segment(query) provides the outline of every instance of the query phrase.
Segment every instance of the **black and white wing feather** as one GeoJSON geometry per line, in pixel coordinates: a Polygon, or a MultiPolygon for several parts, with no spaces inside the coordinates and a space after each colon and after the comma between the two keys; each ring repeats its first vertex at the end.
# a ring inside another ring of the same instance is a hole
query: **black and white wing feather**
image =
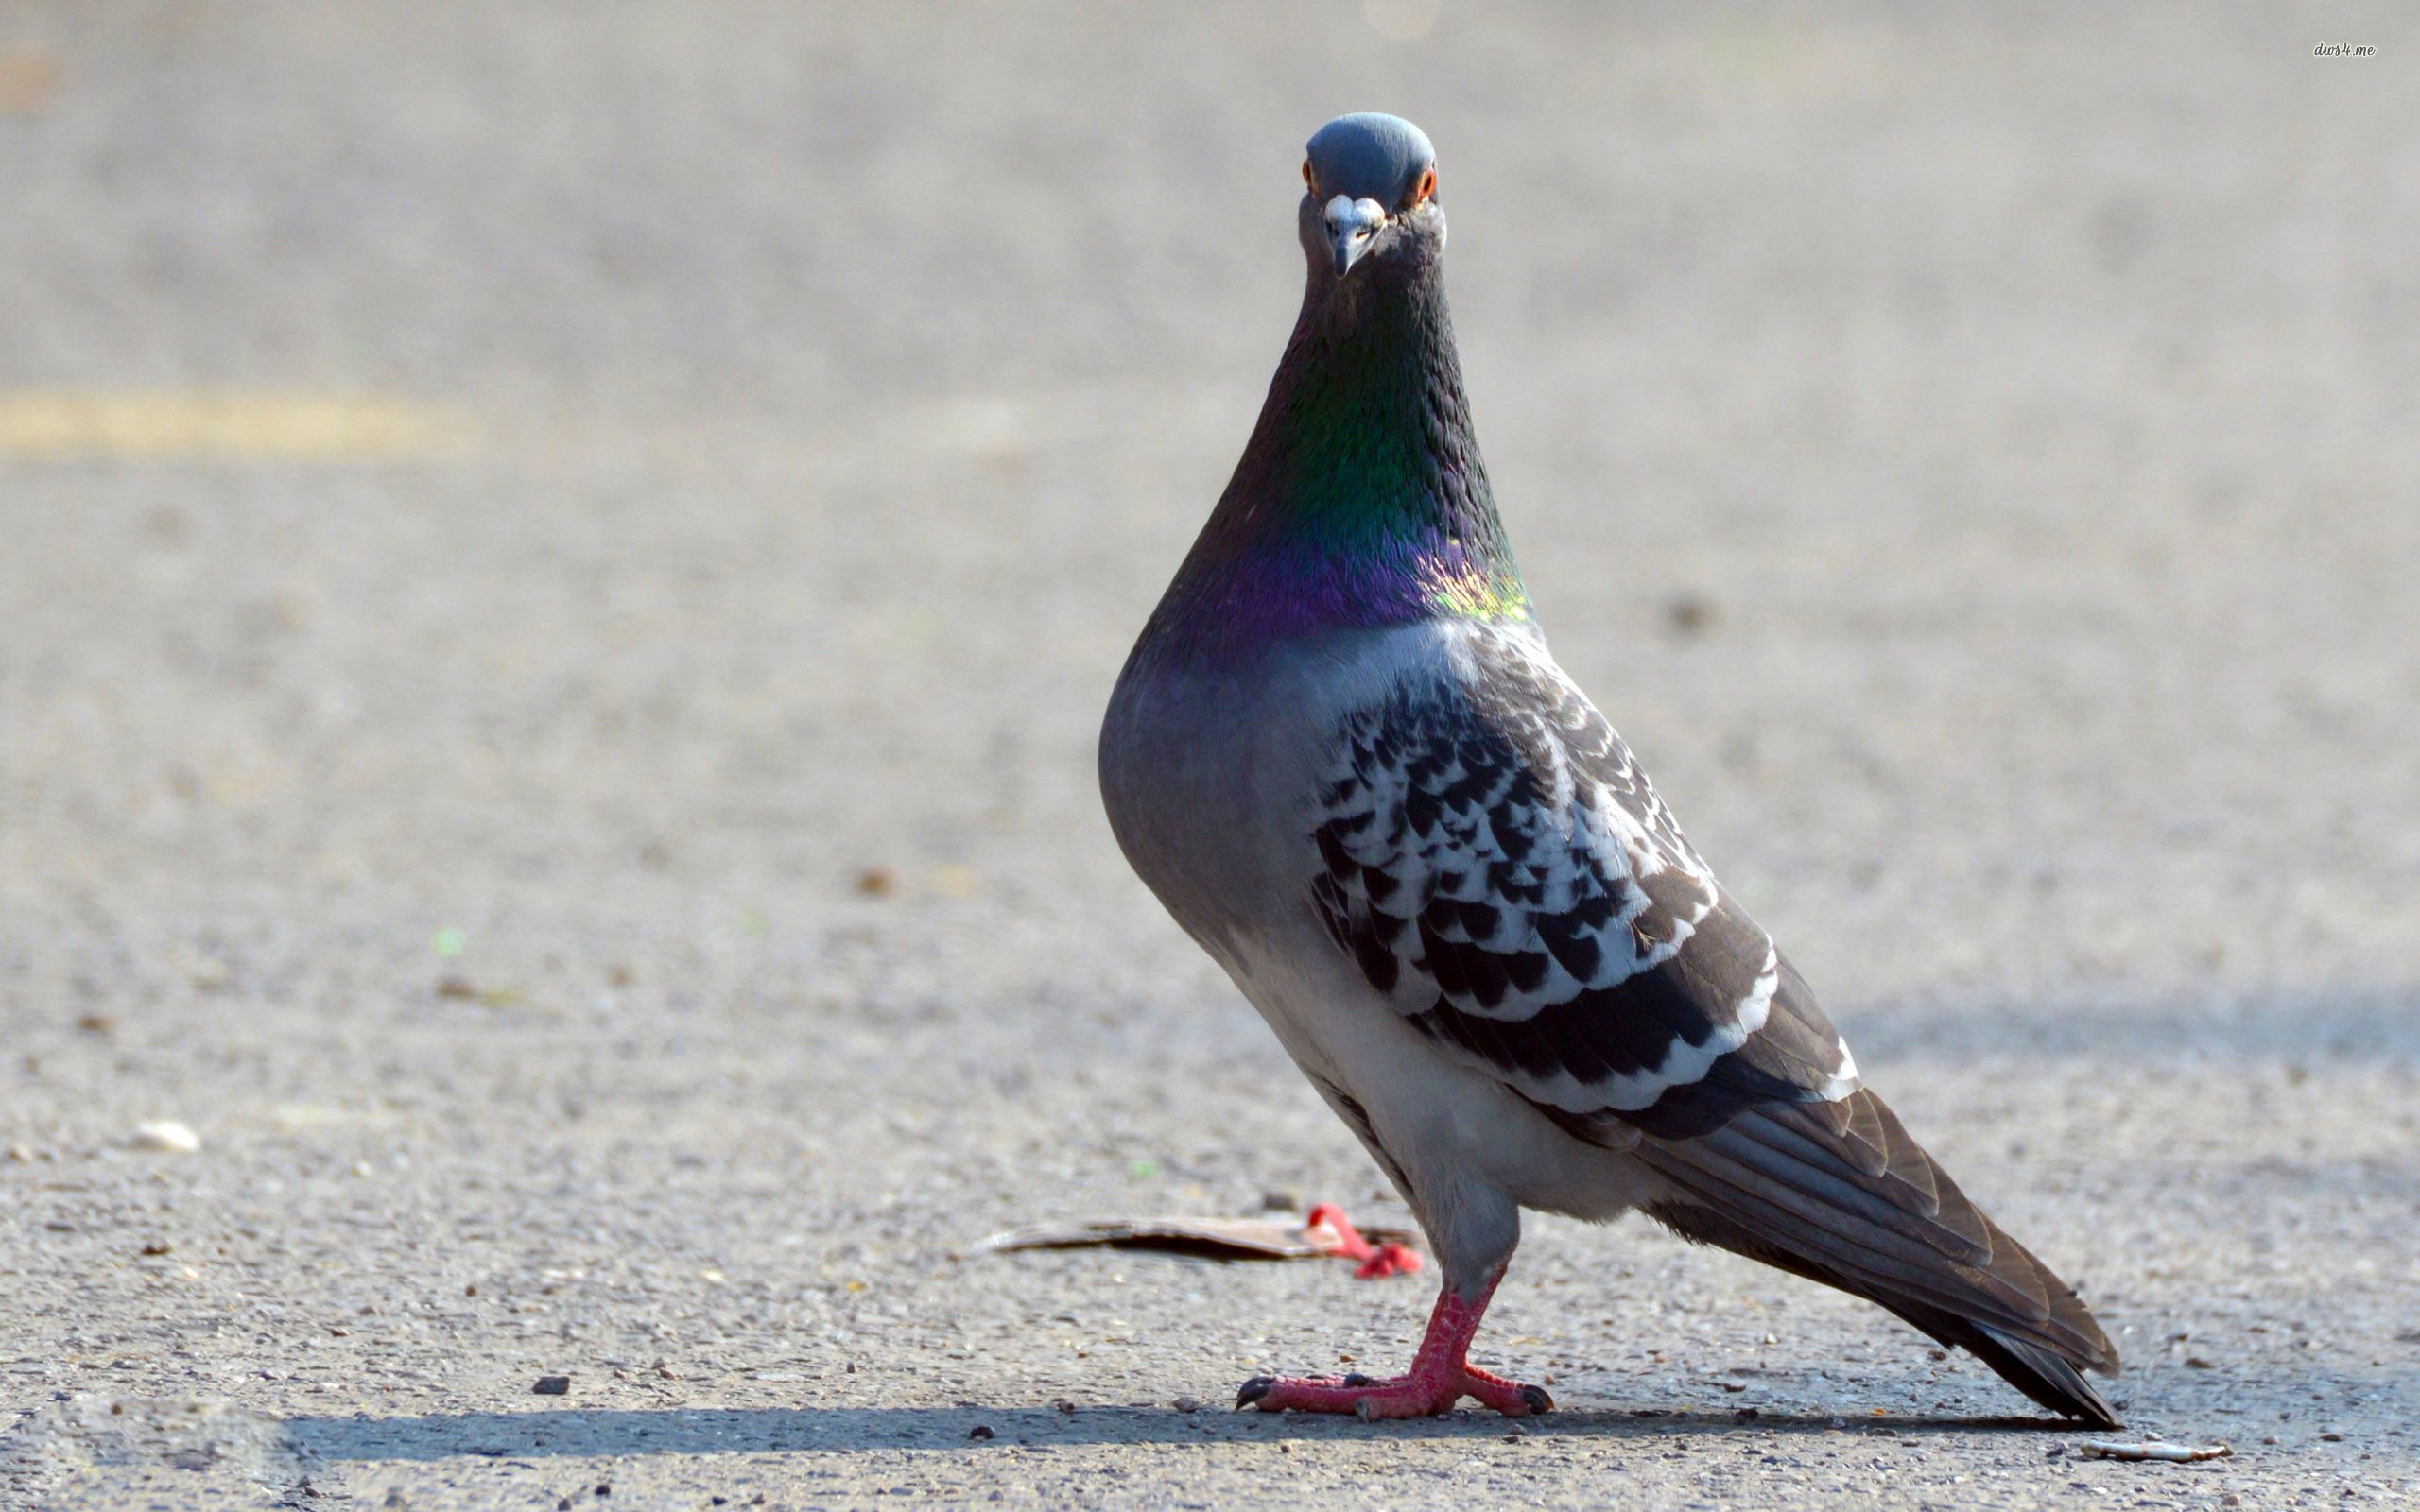
{"type": "Polygon", "coordinates": [[[1465,627],[1452,656],[1342,721],[1315,830],[1320,864],[1310,888],[1321,919],[1366,977],[1443,1055],[1490,1074],[1577,1137],[1637,1153],[1678,1194],[1651,1211],[1679,1230],[1876,1300],[1941,1341],[1968,1348],[2045,1406],[2109,1424],[2117,1419],[2077,1367],[2115,1370],[2118,1357],[2073,1292],[1979,1211],[1859,1080],[1846,1045],[1768,936],[1719,887],[1616,732],[1549,657],[1533,628],[1465,627]]]}
{"type": "Polygon", "coordinates": [[[1712,1131],[1759,1103],[1837,1100],[1856,1086],[1856,1071],[1841,1040],[1767,935],[1717,885],[1617,735],[1529,631],[1473,627],[1461,642],[1465,655],[1436,675],[1409,678],[1387,699],[1345,720],[1316,836],[1324,868],[1312,885],[1322,920],[1370,981],[1446,1054],[1493,1074],[1531,1102],[1578,1121],[1614,1119],[1647,1133],[1677,1137],[1712,1131]]]}

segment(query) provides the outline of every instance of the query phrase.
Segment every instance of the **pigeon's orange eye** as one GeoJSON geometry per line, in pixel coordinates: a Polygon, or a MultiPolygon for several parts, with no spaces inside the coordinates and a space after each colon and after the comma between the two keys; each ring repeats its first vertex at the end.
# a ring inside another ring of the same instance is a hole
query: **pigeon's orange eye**
{"type": "Polygon", "coordinates": [[[1315,190],[1316,186],[1313,177],[1310,163],[1306,158],[1302,166],[1302,176],[1307,188],[1315,190]]]}
{"type": "Polygon", "coordinates": [[[1406,202],[1406,208],[1416,208],[1429,199],[1436,193],[1437,176],[1434,168],[1430,167],[1425,171],[1413,187],[1406,202]]]}

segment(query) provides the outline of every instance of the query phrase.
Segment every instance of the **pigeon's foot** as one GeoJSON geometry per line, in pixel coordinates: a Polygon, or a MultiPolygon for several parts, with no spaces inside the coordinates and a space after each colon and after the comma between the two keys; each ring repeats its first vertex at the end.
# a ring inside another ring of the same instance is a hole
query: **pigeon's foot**
{"type": "Polygon", "coordinates": [[[1374,1279],[1418,1271],[1423,1263],[1421,1255],[1401,1243],[1374,1244],[1361,1235],[1337,1205],[1323,1203],[1313,1207],[1305,1218],[1305,1228],[1328,1228],[1340,1241],[1336,1254],[1357,1263],[1357,1275],[1360,1279],[1374,1279]]]}
{"type": "Polygon", "coordinates": [[[1364,1376],[1292,1378],[1258,1377],[1245,1383],[1237,1396],[1237,1408],[1252,1406],[1266,1412],[1292,1411],[1356,1415],[1365,1421],[1445,1415],[1465,1396],[1509,1417],[1525,1417],[1551,1410],[1552,1400],[1542,1387],[1514,1382],[1471,1366],[1441,1364],[1415,1366],[1410,1374],[1379,1381],[1364,1376]]]}
{"type": "Polygon", "coordinates": [[[1469,1366],[1465,1353],[1501,1274],[1500,1269],[1474,1297],[1464,1297],[1448,1285],[1441,1294],[1409,1372],[1385,1381],[1357,1375],[1290,1378],[1257,1377],[1245,1383],[1237,1394],[1236,1408],[1254,1407],[1266,1412],[1302,1411],[1357,1415],[1366,1421],[1443,1415],[1466,1396],[1509,1417],[1524,1417],[1551,1410],[1552,1400],[1543,1388],[1514,1382],[1469,1366]]]}

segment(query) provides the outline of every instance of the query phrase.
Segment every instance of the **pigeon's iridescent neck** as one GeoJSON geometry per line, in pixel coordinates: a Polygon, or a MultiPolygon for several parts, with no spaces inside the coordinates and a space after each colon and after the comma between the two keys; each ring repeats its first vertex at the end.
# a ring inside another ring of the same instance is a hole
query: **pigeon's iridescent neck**
{"type": "Polygon", "coordinates": [[[1328,629],[1392,626],[1440,618],[1527,619],[1530,606],[1503,532],[1475,438],[1442,291],[1427,278],[1407,286],[1369,285],[1322,299],[1316,284],[1274,378],[1256,429],[1232,481],[1163,602],[1156,627],[1216,651],[1328,629]]]}

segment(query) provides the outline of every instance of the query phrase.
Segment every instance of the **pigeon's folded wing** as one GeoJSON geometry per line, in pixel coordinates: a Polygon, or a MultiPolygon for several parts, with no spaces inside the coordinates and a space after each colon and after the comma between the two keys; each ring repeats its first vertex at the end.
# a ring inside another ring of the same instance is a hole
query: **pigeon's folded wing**
{"type": "Polygon", "coordinates": [[[1491,1074],[1578,1138],[1635,1152],[1676,1194],[1653,1211],[1679,1230],[1877,1300],[1941,1340],[1973,1349],[2043,1403],[2098,1421],[2116,1421],[2075,1367],[2116,1368],[2116,1353],[2073,1292],[1979,1211],[1859,1080],[1845,1044],[1765,933],[1720,890],[1613,730],[1528,633],[1474,627],[1447,668],[1406,680],[1345,722],[1322,800],[1312,898],[1333,938],[1441,1054],[1491,1074]]]}
{"type": "Polygon", "coordinates": [[[1357,959],[1364,975],[1447,1056],[1485,1071],[1569,1125],[1672,1137],[1713,1131],[1754,1105],[1839,1099],[1857,1085],[1854,1066],[1839,1036],[1767,935],[1718,887],[1617,735],[1527,630],[1472,627],[1449,667],[1409,679],[1343,723],[1315,835],[1322,866],[1311,887],[1328,933],[1357,959]]]}

